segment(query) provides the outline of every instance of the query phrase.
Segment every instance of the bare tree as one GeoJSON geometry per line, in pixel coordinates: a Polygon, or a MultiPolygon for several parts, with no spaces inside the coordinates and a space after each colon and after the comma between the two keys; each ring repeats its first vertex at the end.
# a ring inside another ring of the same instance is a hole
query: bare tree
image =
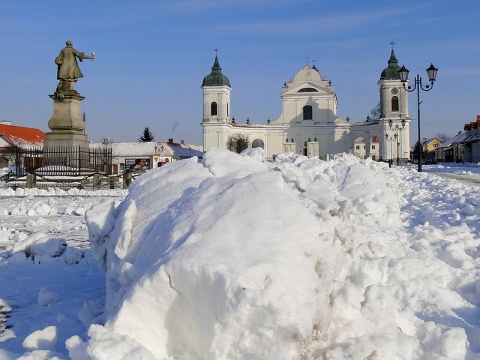
{"type": "Polygon", "coordinates": [[[436,134],[435,137],[436,138],[441,141],[444,142],[450,138],[452,136],[450,136],[443,132],[440,132],[436,134]]]}
{"type": "Polygon", "coordinates": [[[381,115],[380,102],[380,100],[377,105],[373,108],[372,108],[370,112],[370,116],[372,120],[376,120],[380,119],[381,115]]]}
{"type": "Polygon", "coordinates": [[[227,147],[230,151],[238,153],[242,153],[241,152],[249,147],[249,143],[248,138],[246,135],[238,134],[234,134],[229,137],[229,138],[227,142],[227,147]]]}

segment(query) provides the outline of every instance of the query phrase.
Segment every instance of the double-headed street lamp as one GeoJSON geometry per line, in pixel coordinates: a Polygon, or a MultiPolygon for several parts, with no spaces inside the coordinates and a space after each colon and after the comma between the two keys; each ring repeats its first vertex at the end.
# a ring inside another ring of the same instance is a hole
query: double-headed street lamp
{"type": "Polygon", "coordinates": [[[430,91],[433,87],[434,82],[435,82],[438,69],[431,64],[426,70],[430,83],[430,85],[423,86],[421,77],[417,74],[415,78],[414,86],[406,86],[406,82],[408,81],[408,77],[409,71],[403,65],[401,68],[398,72],[399,72],[400,79],[403,84],[404,89],[408,92],[413,92],[416,88],[417,92],[417,101],[418,135],[418,172],[422,172],[422,156],[421,156],[423,149],[421,138],[420,127],[421,129],[420,120],[420,89],[424,91],[430,91]]]}

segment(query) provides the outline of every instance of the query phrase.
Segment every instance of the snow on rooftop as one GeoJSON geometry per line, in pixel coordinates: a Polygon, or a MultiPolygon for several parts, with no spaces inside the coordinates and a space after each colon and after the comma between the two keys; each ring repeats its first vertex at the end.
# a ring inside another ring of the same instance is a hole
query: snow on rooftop
{"type": "Polygon", "coordinates": [[[146,157],[151,156],[156,153],[163,156],[173,156],[177,153],[181,158],[186,157],[191,157],[196,156],[200,158],[203,156],[202,146],[164,142],[144,142],[136,141],[134,142],[118,142],[96,143],[90,143],[90,148],[98,148],[111,147],[113,152],[113,156],[124,157],[146,157]]]}

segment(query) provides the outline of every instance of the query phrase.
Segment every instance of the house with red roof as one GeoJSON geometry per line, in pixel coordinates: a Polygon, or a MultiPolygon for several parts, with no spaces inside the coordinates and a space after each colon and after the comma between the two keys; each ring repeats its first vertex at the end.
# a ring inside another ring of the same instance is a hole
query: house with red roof
{"type": "Polygon", "coordinates": [[[32,147],[39,148],[43,147],[43,145],[45,138],[45,133],[39,129],[20,126],[11,125],[11,122],[5,121],[0,121],[0,149],[15,146],[23,148],[30,148],[32,147]]]}
{"type": "Polygon", "coordinates": [[[477,115],[476,120],[465,124],[464,126],[464,130],[466,133],[466,137],[463,142],[464,148],[464,162],[480,162],[480,115],[477,115]]]}
{"type": "Polygon", "coordinates": [[[41,149],[45,140],[45,133],[39,129],[20,126],[11,125],[11,122],[7,121],[0,121],[0,168],[3,168],[14,165],[11,150],[13,148],[32,149],[31,148],[41,149]]]}

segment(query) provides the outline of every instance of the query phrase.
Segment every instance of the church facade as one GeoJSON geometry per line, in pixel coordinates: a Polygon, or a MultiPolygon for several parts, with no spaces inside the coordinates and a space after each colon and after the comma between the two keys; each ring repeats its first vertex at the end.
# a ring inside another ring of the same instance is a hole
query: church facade
{"type": "Polygon", "coordinates": [[[336,153],[351,153],[360,158],[370,157],[374,160],[402,163],[408,161],[410,149],[410,118],[408,112],[408,93],[404,88],[398,73],[398,62],[392,49],[387,66],[382,72],[378,81],[380,106],[378,119],[368,118],[364,121],[352,123],[349,118],[343,119],[337,116],[338,99],[331,81],[324,80],[316,67],[307,65],[298,71],[293,79],[283,85],[281,92],[281,113],[278,118],[263,124],[251,124],[249,120],[242,124],[237,123],[231,115],[230,101],[232,88],[229,80],[223,73],[216,55],[210,74],[205,77],[202,84],[203,100],[203,117],[202,122],[204,151],[213,148],[227,149],[238,152],[248,147],[260,147],[264,148],[267,159],[272,160],[278,153],[291,152],[314,158],[328,159],[336,153]]]}

